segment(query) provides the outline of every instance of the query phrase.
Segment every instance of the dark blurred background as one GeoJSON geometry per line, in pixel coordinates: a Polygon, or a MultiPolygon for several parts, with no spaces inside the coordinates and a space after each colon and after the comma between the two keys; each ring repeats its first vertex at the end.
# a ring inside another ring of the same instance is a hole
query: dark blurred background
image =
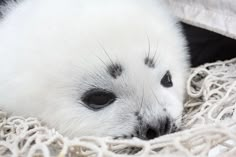
{"type": "MultiPolygon", "coordinates": [[[[190,52],[191,59],[191,63],[193,67],[209,62],[214,62],[218,60],[223,60],[230,59],[236,57],[236,40],[229,38],[213,32],[203,29],[196,27],[183,23],[181,23],[182,26],[187,40],[190,52]]],[[[0,0],[0,5],[4,5],[5,1],[10,1],[8,0],[0,0]]],[[[0,17],[2,16],[1,11],[0,9],[0,17]]],[[[13,0],[16,1],[18,0],[13,0]]]]}
{"type": "Polygon", "coordinates": [[[229,38],[213,32],[203,29],[196,27],[184,23],[180,23],[183,25],[184,32],[186,36],[188,43],[191,56],[191,62],[193,67],[200,65],[207,62],[214,62],[218,60],[223,60],[230,59],[236,57],[236,40],[229,38]]]}

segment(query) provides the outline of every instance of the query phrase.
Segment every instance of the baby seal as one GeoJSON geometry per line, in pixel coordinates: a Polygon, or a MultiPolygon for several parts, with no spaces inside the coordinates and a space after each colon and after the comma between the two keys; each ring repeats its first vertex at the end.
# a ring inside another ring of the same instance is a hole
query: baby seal
{"type": "Polygon", "coordinates": [[[174,131],[180,125],[185,91],[185,82],[188,70],[188,58],[185,41],[177,22],[171,15],[163,2],[158,0],[49,0],[22,0],[18,2],[10,2],[3,7],[0,31],[0,108],[15,115],[32,116],[39,118],[50,126],[55,128],[61,133],[70,137],[87,135],[121,137],[129,138],[136,137],[143,139],[151,139],[174,131]]]}

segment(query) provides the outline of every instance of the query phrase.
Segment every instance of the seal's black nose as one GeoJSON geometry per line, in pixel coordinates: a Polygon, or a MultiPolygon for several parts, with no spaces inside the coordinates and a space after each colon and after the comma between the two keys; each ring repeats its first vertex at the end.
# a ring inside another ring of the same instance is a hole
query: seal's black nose
{"type": "Polygon", "coordinates": [[[148,128],[147,132],[146,133],[146,138],[150,140],[151,139],[155,139],[153,138],[158,137],[158,133],[155,129],[151,128],[148,128]]]}
{"type": "Polygon", "coordinates": [[[142,127],[141,130],[141,135],[138,135],[139,137],[143,139],[150,140],[165,134],[173,132],[171,130],[172,123],[171,120],[167,117],[165,118],[164,118],[160,120],[159,119],[157,123],[156,121],[156,124],[150,124],[146,126],[148,127],[142,127]],[[157,127],[154,127],[155,126],[157,127]]]}

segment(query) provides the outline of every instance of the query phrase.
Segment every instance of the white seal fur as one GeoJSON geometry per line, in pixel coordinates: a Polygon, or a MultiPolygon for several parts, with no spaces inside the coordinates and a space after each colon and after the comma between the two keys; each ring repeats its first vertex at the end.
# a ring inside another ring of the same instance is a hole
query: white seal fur
{"type": "Polygon", "coordinates": [[[73,0],[24,0],[17,3],[10,3],[6,5],[0,25],[0,107],[8,112],[19,115],[37,117],[46,122],[49,126],[54,127],[67,136],[95,135],[100,136],[129,137],[135,136],[145,139],[151,139],[174,130],[174,126],[179,126],[183,107],[185,81],[188,69],[188,57],[183,36],[177,22],[171,15],[163,3],[157,0],[73,0]]]}

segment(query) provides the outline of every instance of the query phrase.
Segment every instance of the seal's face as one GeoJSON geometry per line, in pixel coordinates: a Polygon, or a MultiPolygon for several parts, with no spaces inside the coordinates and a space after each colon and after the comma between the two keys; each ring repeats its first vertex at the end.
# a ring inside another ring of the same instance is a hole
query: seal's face
{"type": "Polygon", "coordinates": [[[38,9],[31,9],[37,4],[27,2],[25,8],[21,8],[21,16],[19,17],[13,11],[9,21],[4,24],[0,33],[5,33],[17,40],[5,40],[0,42],[2,49],[7,51],[3,52],[16,56],[17,61],[9,56],[4,63],[5,73],[1,74],[8,83],[0,88],[1,97],[0,102],[6,110],[16,113],[40,117],[44,121],[61,132],[70,136],[94,135],[103,136],[126,137],[136,136],[143,139],[150,139],[174,131],[179,125],[183,108],[184,84],[188,66],[184,41],[173,19],[159,7],[157,9],[151,5],[138,5],[131,2],[127,3],[122,1],[113,6],[112,2],[102,5],[95,2],[93,6],[88,5],[78,11],[75,6],[76,2],[71,6],[61,0],[57,7],[42,3],[40,7],[44,8],[43,12],[38,9]],[[12,34],[4,26],[10,25],[16,33],[12,34]],[[22,18],[23,20],[11,20],[15,18],[22,18]],[[68,10],[62,14],[60,10],[68,10]],[[8,47],[4,45],[14,45],[8,47]]]}

